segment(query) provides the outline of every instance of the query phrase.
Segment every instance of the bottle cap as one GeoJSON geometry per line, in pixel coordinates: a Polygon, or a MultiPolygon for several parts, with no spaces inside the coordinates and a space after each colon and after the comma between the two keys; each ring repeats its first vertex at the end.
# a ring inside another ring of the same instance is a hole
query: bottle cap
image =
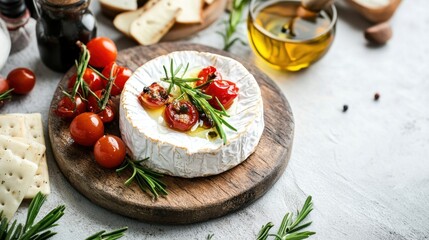
{"type": "Polygon", "coordinates": [[[0,0],[0,13],[6,17],[11,18],[17,18],[21,16],[25,13],[26,9],[26,6],[24,0],[0,0]]]}

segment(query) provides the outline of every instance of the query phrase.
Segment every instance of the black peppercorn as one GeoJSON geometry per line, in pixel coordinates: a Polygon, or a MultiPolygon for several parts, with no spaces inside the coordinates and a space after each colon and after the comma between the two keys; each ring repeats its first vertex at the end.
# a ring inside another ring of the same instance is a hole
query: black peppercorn
{"type": "Polygon", "coordinates": [[[150,92],[150,88],[146,86],[146,87],[143,88],[143,93],[147,94],[148,93],[150,92]]]}
{"type": "Polygon", "coordinates": [[[374,97],[374,101],[378,101],[380,97],[380,94],[379,93],[375,93],[374,97]]]}

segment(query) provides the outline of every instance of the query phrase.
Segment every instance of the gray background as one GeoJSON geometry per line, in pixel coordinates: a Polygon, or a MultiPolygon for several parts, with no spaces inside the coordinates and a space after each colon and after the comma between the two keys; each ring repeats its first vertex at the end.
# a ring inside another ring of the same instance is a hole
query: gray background
{"type": "MultiPolygon", "coordinates": [[[[52,192],[42,210],[42,214],[60,204],[67,205],[66,213],[55,230],[59,232],[55,239],[81,239],[99,230],[130,226],[125,239],[204,239],[210,232],[215,234],[214,239],[253,239],[263,224],[271,220],[278,226],[285,212],[294,211],[301,206],[307,195],[312,195],[314,199],[314,209],[309,218],[314,222],[309,229],[318,232],[312,239],[429,239],[429,233],[429,24],[429,0],[404,0],[392,21],[395,37],[383,48],[368,47],[361,31],[370,25],[357,14],[343,4],[339,4],[339,18],[335,42],[327,55],[307,70],[296,73],[281,72],[273,70],[255,58],[248,47],[237,45],[231,51],[243,57],[247,57],[270,76],[281,87],[292,107],[296,123],[294,145],[290,163],[282,177],[262,198],[244,209],[224,217],[203,223],[183,226],[154,225],[140,222],[114,214],[91,203],[71,186],[58,169],[48,143],[48,155],[52,192]],[[380,102],[373,102],[374,92],[381,92],[380,102]],[[349,112],[342,113],[342,104],[349,104],[349,112]]],[[[46,127],[50,102],[55,88],[62,75],[51,71],[40,62],[36,44],[34,38],[33,44],[23,51],[13,55],[0,73],[4,76],[12,69],[21,66],[35,70],[38,80],[35,88],[28,96],[15,98],[13,102],[1,109],[0,113],[25,112],[42,112],[44,119],[45,135],[48,142],[46,127]]],[[[120,49],[136,45],[114,29],[110,21],[100,14],[97,1],[92,1],[91,8],[97,17],[100,36],[108,36],[115,40],[120,49]]],[[[214,31],[224,29],[220,19],[208,29],[190,37],[187,41],[207,44],[218,48],[222,47],[222,40],[214,31]]],[[[23,204],[15,216],[24,222],[28,204],[23,204]]],[[[246,39],[245,23],[240,28],[240,34],[246,39]]]]}

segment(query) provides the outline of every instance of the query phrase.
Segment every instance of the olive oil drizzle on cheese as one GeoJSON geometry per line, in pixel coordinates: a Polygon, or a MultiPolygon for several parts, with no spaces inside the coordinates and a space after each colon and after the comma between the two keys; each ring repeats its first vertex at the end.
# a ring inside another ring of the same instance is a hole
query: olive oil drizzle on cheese
{"type": "MultiPolygon", "coordinates": [[[[196,130],[184,132],[186,134],[193,137],[197,137],[205,139],[212,141],[220,137],[218,137],[218,136],[213,138],[210,133],[211,132],[215,132],[214,128],[207,129],[200,126],[195,129],[196,130]]],[[[159,121],[160,117],[163,118],[163,114],[165,110],[165,106],[158,109],[151,110],[147,109],[145,109],[149,117],[150,117],[159,124],[158,125],[160,131],[162,127],[160,126],[159,121]]],[[[171,129],[169,130],[176,131],[172,129],[171,129]]]]}

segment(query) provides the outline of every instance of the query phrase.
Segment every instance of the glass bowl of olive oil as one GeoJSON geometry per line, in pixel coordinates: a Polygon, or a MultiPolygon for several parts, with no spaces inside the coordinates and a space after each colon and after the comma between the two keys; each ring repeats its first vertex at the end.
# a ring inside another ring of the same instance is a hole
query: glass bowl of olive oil
{"type": "Polygon", "coordinates": [[[299,14],[301,4],[301,0],[252,0],[250,4],[249,16],[247,21],[249,41],[255,53],[271,65],[279,69],[291,71],[298,71],[308,66],[322,57],[327,51],[334,40],[337,17],[336,7],[332,5],[318,13],[307,16],[299,14]]]}

